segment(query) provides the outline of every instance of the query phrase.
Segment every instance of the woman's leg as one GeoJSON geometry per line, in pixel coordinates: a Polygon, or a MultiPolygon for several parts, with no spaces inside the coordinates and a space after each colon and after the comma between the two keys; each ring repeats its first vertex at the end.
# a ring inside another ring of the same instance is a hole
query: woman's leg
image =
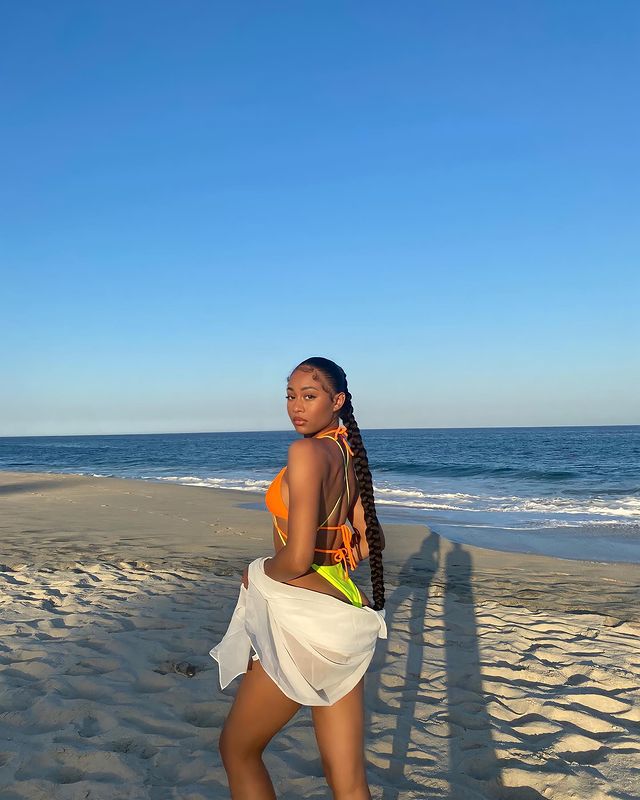
{"type": "Polygon", "coordinates": [[[364,676],[349,693],[331,706],[312,706],[311,710],[316,737],[326,778],[332,791],[334,800],[372,800],[367,781],[364,754],[364,676]]]}
{"type": "Polygon", "coordinates": [[[254,661],[250,659],[247,672],[243,675],[230,711],[223,726],[218,745],[228,780],[232,800],[276,800],[275,792],[262,758],[263,750],[276,733],[294,716],[301,706],[287,697],[266,673],[258,660],[254,661]]]}

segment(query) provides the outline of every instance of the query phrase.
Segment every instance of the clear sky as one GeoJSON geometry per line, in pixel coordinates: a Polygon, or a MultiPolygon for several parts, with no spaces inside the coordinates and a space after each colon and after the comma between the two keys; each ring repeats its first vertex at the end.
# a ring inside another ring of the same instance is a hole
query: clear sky
{"type": "Polygon", "coordinates": [[[635,0],[546,0],[378,2],[276,2],[34,0],[2,4],[0,35],[2,162],[1,198],[0,435],[290,429],[283,399],[287,373],[309,354],[335,359],[347,372],[357,418],[363,428],[640,423],[640,3],[635,0]]]}

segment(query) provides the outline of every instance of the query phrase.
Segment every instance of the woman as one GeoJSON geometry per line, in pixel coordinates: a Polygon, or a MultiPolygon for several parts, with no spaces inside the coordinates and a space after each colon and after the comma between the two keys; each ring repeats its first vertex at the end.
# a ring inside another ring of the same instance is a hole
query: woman
{"type": "Polygon", "coordinates": [[[276,796],[262,758],[264,747],[304,704],[310,706],[324,772],[335,799],[370,800],[364,758],[364,674],[373,655],[377,638],[386,638],[382,557],[385,540],[375,510],[371,475],[343,369],[328,359],[314,356],[300,363],[289,376],[286,396],[288,416],[303,438],[290,444],[287,463],[273,481],[264,499],[273,516],[274,557],[255,559],[245,571],[236,608],[223,640],[209,652],[218,661],[222,689],[238,674],[243,675],[220,737],[219,747],[233,800],[273,800],[276,796]],[[373,605],[348,575],[367,555],[370,559],[373,605]]]}

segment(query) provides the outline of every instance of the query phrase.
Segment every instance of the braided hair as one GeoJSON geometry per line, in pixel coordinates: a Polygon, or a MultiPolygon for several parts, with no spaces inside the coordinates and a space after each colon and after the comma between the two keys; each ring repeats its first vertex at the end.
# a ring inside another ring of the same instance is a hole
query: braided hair
{"type": "MultiPolygon", "coordinates": [[[[314,373],[317,369],[326,380],[325,390],[330,394],[344,392],[346,399],[338,413],[347,431],[349,444],[353,452],[354,468],[360,491],[360,497],[364,512],[366,527],[365,534],[369,549],[370,569],[374,603],[372,607],[375,610],[383,610],[385,603],[385,593],[380,532],[380,525],[376,513],[372,479],[366,450],[363,444],[359,427],[356,421],[344,370],[334,362],[322,357],[310,357],[301,362],[292,372],[298,369],[314,373]]],[[[315,373],[312,377],[322,382],[315,373]]]]}

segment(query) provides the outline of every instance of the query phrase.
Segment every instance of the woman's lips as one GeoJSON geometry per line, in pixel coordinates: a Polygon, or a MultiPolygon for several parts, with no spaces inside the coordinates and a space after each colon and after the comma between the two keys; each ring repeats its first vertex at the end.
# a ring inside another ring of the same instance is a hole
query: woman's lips
{"type": "Polygon", "coordinates": [[[295,419],[293,421],[295,425],[303,424],[307,421],[305,420],[297,418],[293,418],[295,419]]]}

